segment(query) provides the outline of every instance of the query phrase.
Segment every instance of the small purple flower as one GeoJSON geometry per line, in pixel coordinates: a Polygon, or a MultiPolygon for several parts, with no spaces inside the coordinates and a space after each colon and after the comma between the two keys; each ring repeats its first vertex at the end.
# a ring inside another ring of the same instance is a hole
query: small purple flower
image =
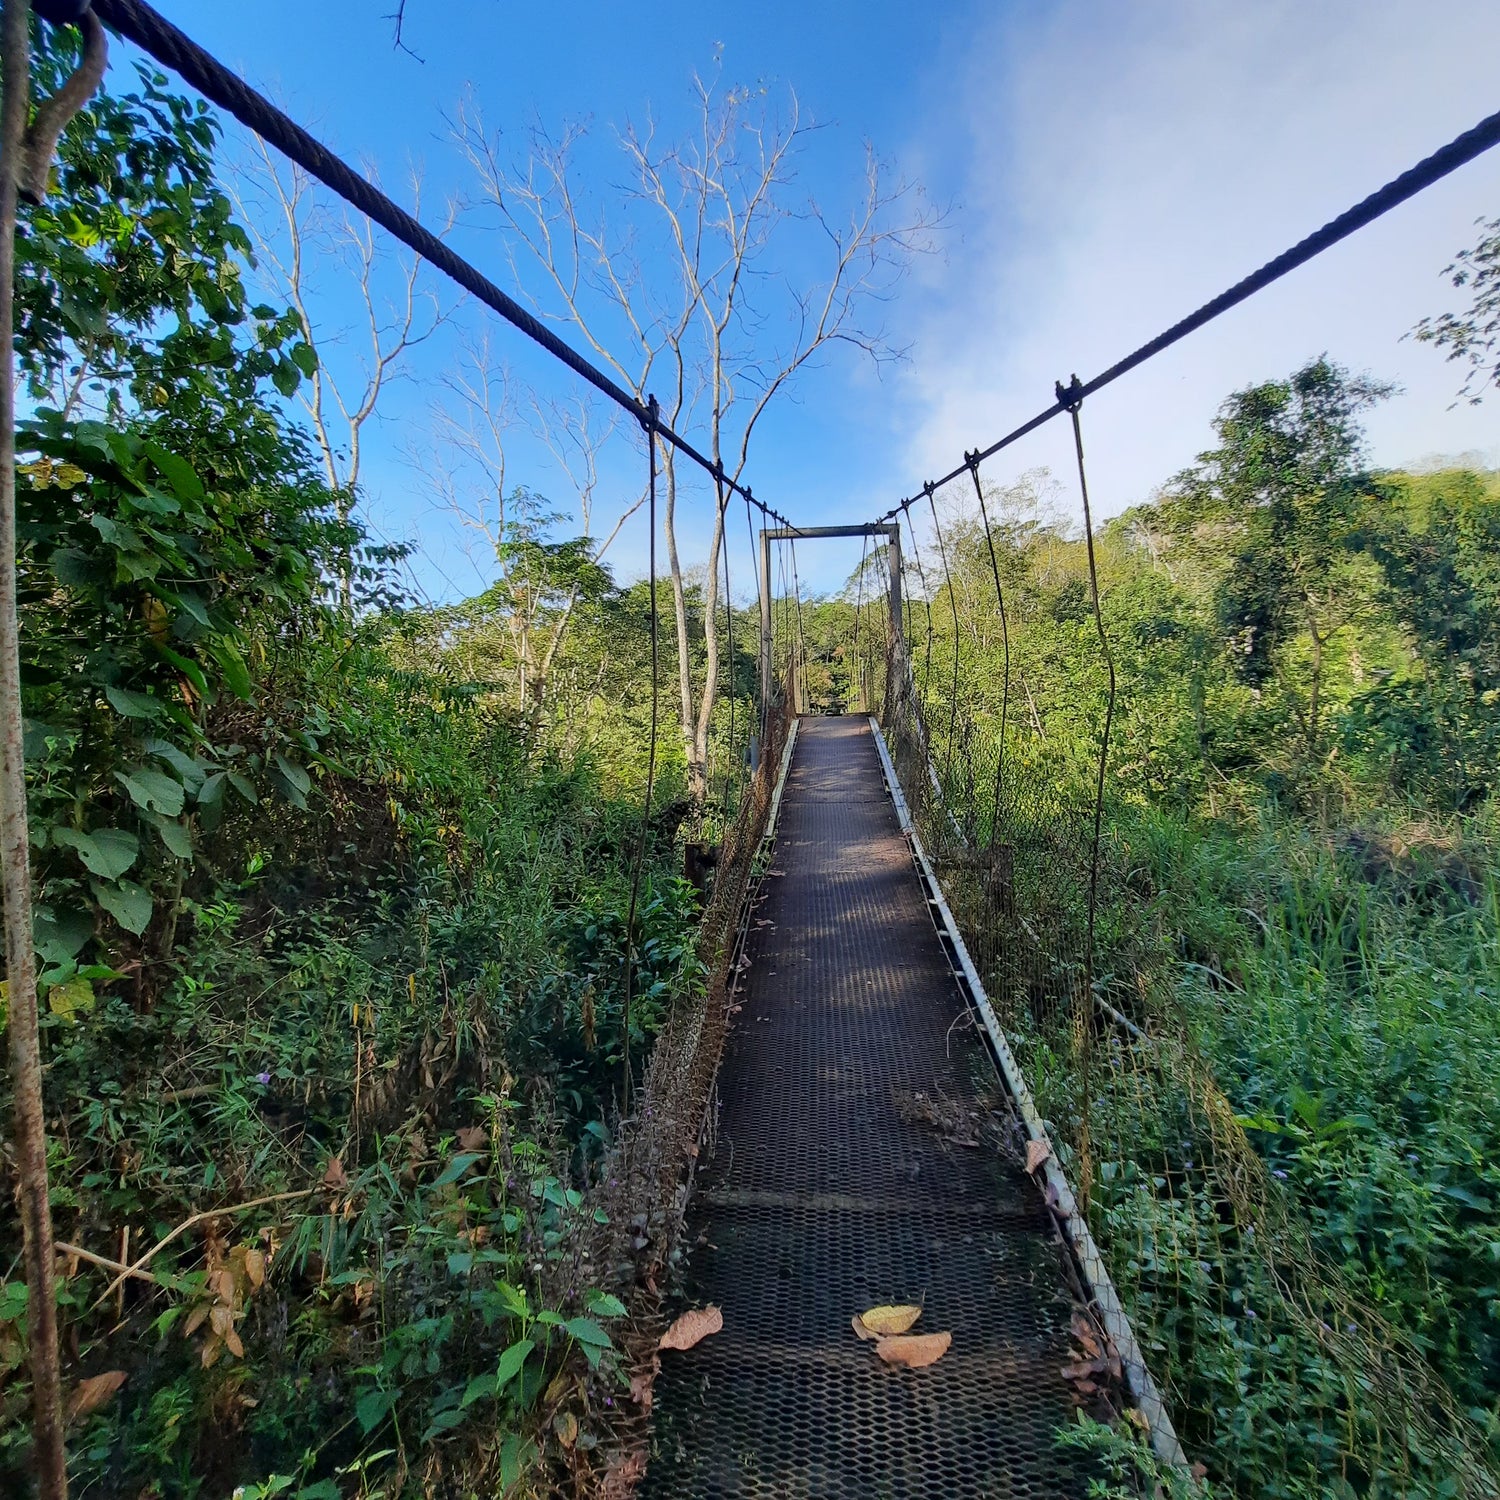
{"type": "Polygon", "coordinates": [[[1252,1309],[1247,1308],[1245,1312],[1246,1319],[1255,1319],[1257,1316],[1256,1312],[1252,1309]]]}
{"type": "Polygon", "coordinates": [[[1282,1181],[1287,1180],[1288,1175],[1284,1170],[1278,1169],[1273,1169],[1272,1174],[1275,1178],[1282,1181]]]}
{"type": "Polygon", "coordinates": [[[271,1083],[272,1077],[270,1071],[263,1071],[255,1075],[254,1081],[263,1086],[267,1086],[271,1083]]]}

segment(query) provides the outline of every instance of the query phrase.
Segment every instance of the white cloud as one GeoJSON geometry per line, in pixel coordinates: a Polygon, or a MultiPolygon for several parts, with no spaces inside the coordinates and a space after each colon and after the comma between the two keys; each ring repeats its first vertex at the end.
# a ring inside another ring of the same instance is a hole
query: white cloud
{"type": "MultiPolygon", "coordinates": [[[[1018,5],[986,25],[967,52],[961,99],[970,141],[957,245],[925,278],[915,360],[905,379],[916,416],[906,446],[912,482],[953,466],[965,448],[987,443],[1048,403],[1054,377],[1093,374],[1494,109],[1500,8],[1406,0],[1231,4],[1218,0],[1060,0],[1044,14],[1018,5]]],[[[1449,409],[1461,375],[1432,348],[1401,338],[1420,317],[1455,302],[1438,273],[1459,246],[1472,242],[1475,217],[1500,214],[1500,152],[1476,162],[1093,399],[1084,417],[1096,505],[1107,514],[1141,498],[1206,445],[1213,410],[1232,388],[1289,371],[1319,352],[1400,383],[1405,390],[1369,420],[1375,461],[1394,464],[1436,452],[1485,451],[1500,464],[1500,396],[1479,408],[1449,409]]],[[[1072,462],[1061,423],[994,460],[996,479],[1045,462],[1064,475],[1072,462]]]]}

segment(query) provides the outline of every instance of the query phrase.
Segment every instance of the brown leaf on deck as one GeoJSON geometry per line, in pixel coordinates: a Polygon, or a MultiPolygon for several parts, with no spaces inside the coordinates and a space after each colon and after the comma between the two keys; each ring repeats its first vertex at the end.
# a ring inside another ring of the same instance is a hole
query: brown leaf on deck
{"type": "Polygon", "coordinates": [[[705,1338],[721,1331],[723,1327],[722,1310],[717,1306],[711,1305],[701,1309],[690,1310],[681,1315],[663,1335],[657,1347],[662,1350],[690,1350],[705,1338]]]}

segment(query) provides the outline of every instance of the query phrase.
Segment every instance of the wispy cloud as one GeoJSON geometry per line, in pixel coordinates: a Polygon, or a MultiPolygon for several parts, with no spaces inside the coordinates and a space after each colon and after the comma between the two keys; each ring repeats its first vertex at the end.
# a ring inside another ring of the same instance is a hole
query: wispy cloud
{"type": "MultiPolygon", "coordinates": [[[[924,151],[964,150],[958,240],[923,285],[916,357],[906,377],[913,412],[907,455],[912,480],[940,471],[1047,403],[1054,378],[1094,373],[1496,107],[1494,58],[1500,55],[1500,9],[1417,0],[1231,4],[1216,0],[1064,0],[1045,9],[1016,5],[986,24],[968,50],[959,98],[963,119],[936,123],[924,151]]],[[[1483,159],[1092,401],[1086,418],[1099,503],[1107,513],[1142,498],[1204,446],[1215,405],[1235,386],[1284,373],[1319,352],[1399,382],[1405,390],[1370,421],[1376,461],[1395,464],[1437,451],[1486,450],[1500,463],[1500,397],[1481,408],[1450,409],[1459,376],[1431,348],[1401,339],[1416,321],[1454,298],[1438,275],[1455,249],[1472,241],[1475,217],[1500,212],[1500,159],[1483,159]]],[[[1067,472],[1065,435],[1059,425],[996,461],[996,478],[1043,462],[1067,472]]]]}

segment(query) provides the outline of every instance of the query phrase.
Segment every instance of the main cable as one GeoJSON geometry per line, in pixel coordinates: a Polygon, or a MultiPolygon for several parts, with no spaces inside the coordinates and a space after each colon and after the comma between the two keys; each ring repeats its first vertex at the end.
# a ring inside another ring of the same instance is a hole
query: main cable
{"type": "MultiPolygon", "coordinates": [[[[1500,115],[1497,111],[1265,264],[1088,381],[1077,383],[1078,400],[1090,396],[1447,176],[1500,143],[1500,115]]],[[[964,463],[931,484],[937,489],[962,476],[972,461],[985,461],[1070,408],[1060,399],[986,448],[965,456],[964,463]]],[[[879,519],[887,522],[922,498],[920,492],[904,499],[879,519]]]]}

